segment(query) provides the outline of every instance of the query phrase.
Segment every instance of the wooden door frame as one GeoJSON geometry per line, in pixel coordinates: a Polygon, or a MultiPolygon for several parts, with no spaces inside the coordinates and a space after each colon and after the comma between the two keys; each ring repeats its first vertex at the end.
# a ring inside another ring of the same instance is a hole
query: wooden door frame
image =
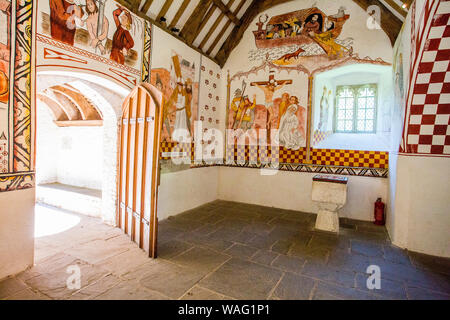
{"type": "MultiPolygon", "coordinates": [[[[124,125],[124,119],[128,119],[127,128],[128,132],[126,137],[129,143],[131,127],[129,124],[131,116],[130,113],[130,100],[136,96],[140,97],[141,90],[151,98],[146,100],[145,109],[143,144],[144,150],[142,154],[142,167],[137,170],[142,170],[141,177],[141,206],[139,216],[135,216],[135,212],[131,212],[133,224],[132,240],[138,240],[139,247],[144,249],[144,231],[148,226],[149,235],[148,240],[149,256],[153,258],[157,258],[157,231],[158,219],[157,215],[158,199],[158,192],[160,181],[160,146],[163,115],[162,109],[163,103],[163,97],[161,92],[149,83],[142,83],[134,88],[123,102],[122,115],[119,121],[118,162],[117,196],[116,226],[120,228],[124,229],[125,233],[129,233],[128,218],[128,206],[124,209],[125,219],[125,225],[122,225],[123,218],[121,213],[123,198],[122,190],[123,186],[122,161],[123,157],[122,152],[124,145],[124,136],[122,132],[124,125]],[[145,190],[148,183],[146,177],[148,152],[147,145],[148,147],[149,121],[154,121],[153,145],[152,158],[150,197],[150,213],[149,222],[145,217],[145,190]],[[136,239],[136,230],[134,230],[135,219],[139,219],[140,229],[140,233],[138,239],[136,239]],[[150,116],[150,103],[153,103],[155,109],[154,116],[150,116]],[[124,118],[124,113],[128,113],[126,118],[124,118]]],[[[130,154],[128,150],[130,146],[127,142],[127,166],[128,166],[130,154]]],[[[134,168],[134,173],[133,185],[136,185],[136,171],[134,168]]],[[[134,162],[136,165],[137,155],[134,154],[134,162]]],[[[126,189],[129,189],[128,178],[127,183],[126,189]]]]}

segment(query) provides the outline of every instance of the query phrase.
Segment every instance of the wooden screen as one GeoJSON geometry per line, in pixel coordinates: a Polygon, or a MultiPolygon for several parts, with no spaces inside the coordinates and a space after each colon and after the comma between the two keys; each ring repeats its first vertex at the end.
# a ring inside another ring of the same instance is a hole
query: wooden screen
{"type": "Polygon", "coordinates": [[[162,121],[161,107],[162,101],[161,93],[155,88],[148,84],[141,84],[132,91],[123,104],[123,114],[120,129],[119,171],[118,188],[118,196],[117,225],[134,241],[152,257],[156,259],[157,235],[157,205],[159,178],[159,154],[160,132],[162,121]]]}

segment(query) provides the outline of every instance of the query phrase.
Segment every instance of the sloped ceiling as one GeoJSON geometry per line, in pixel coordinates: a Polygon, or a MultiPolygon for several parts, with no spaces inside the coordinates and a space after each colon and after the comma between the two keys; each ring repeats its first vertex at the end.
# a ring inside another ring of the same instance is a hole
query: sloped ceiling
{"type": "MultiPolygon", "coordinates": [[[[210,58],[223,67],[231,52],[238,44],[247,28],[258,14],[276,5],[295,0],[120,0],[118,1],[140,16],[149,20],[166,31],[172,34],[194,49],[210,58]]],[[[365,10],[372,5],[378,5],[381,10],[381,26],[390,39],[392,44],[394,44],[410,6],[413,0],[352,0],[365,10]]]]}

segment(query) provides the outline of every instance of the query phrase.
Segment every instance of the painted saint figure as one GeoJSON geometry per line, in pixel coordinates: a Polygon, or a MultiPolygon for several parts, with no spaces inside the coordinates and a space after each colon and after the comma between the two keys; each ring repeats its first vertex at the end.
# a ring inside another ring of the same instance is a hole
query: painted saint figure
{"type": "MultiPolygon", "coordinates": [[[[9,96],[9,80],[8,76],[11,52],[10,51],[10,19],[9,19],[11,12],[11,2],[4,0],[0,0],[0,12],[6,15],[7,19],[7,43],[0,43],[0,107],[6,107],[6,103],[8,102],[9,96]]],[[[20,51],[16,48],[16,54],[19,54],[20,59],[20,51]]]]}
{"type": "Polygon", "coordinates": [[[256,106],[256,94],[253,98],[253,103],[249,100],[248,96],[242,97],[242,93],[240,89],[237,89],[235,93],[235,97],[232,101],[231,108],[234,112],[234,120],[232,126],[233,129],[237,129],[242,128],[240,129],[246,130],[250,129],[254,120],[254,110],[256,106]]]}
{"type": "Polygon", "coordinates": [[[313,14],[306,19],[305,22],[304,26],[303,31],[305,35],[313,36],[316,34],[320,34],[322,31],[322,27],[323,19],[321,15],[317,14],[313,14]]]}
{"type": "Polygon", "coordinates": [[[172,140],[178,142],[186,142],[186,139],[191,136],[190,120],[191,114],[192,88],[191,84],[192,82],[189,78],[186,82],[186,85],[183,85],[182,79],[180,77],[177,81],[176,86],[167,104],[167,109],[171,106],[175,105],[175,111],[171,112],[172,114],[175,113],[175,117],[174,130],[172,136],[172,140]]]}
{"type": "Polygon", "coordinates": [[[328,91],[326,86],[324,86],[323,91],[323,93],[320,102],[320,114],[318,128],[319,131],[325,131],[327,128],[328,115],[329,97],[331,93],[331,91],[327,96],[327,91],[328,91]]]}
{"type": "Polygon", "coordinates": [[[81,10],[73,1],[61,0],[49,0],[50,10],[50,29],[51,37],[56,40],[63,42],[72,46],[74,45],[74,41],[76,29],[75,17],[81,18],[81,10]]]}
{"type": "Polygon", "coordinates": [[[134,41],[129,31],[133,22],[131,14],[122,6],[118,5],[118,9],[113,12],[114,21],[116,25],[117,29],[113,36],[112,43],[112,48],[110,58],[118,63],[123,64],[125,63],[125,57],[129,55],[129,50],[134,47],[134,41]]]}
{"type": "Polygon", "coordinates": [[[98,29],[99,21],[99,9],[95,1],[96,0],[86,0],[86,12],[88,16],[86,20],[86,26],[89,33],[90,39],[90,46],[95,49],[98,48],[103,56],[106,52],[103,42],[107,37],[109,28],[109,22],[107,18],[103,15],[103,20],[101,32],[100,33],[98,29]]]}
{"type": "MultiPolygon", "coordinates": [[[[304,144],[305,140],[299,129],[300,124],[298,119],[297,114],[299,107],[298,103],[292,103],[287,109],[286,113],[281,117],[279,133],[279,139],[280,145],[288,149],[297,150],[301,148],[304,144]]],[[[292,102],[298,102],[297,96],[290,97],[292,102]]]]}

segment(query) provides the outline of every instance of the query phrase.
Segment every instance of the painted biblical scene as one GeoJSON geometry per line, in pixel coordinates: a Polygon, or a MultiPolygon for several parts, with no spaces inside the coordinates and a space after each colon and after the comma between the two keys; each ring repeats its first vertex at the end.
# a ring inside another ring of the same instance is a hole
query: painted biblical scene
{"type": "Polygon", "coordinates": [[[53,39],[74,47],[79,48],[135,69],[140,69],[142,58],[142,46],[144,34],[144,22],[124,7],[112,0],[44,0],[38,2],[38,32],[49,36],[53,39]]]}
{"type": "Polygon", "coordinates": [[[8,104],[10,92],[9,88],[10,86],[10,60],[11,54],[10,50],[11,34],[11,1],[4,0],[0,0],[0,23],[1,27],[0,34],[0,175],[9,172],[8,164],[9,146],[8,136],[9,126],[8,127],[9,119],[8,104]]]}
{"type": "Polygon", "coordinates": [[[264,79],[266,72],[246,73],[241,73],[232,78],[230,106],[228,112],[228,118],[227,129],[242,129],[242,131],[237,131],[235,137],[239,140],[239,134],[244,134],[251,140],[261,139],[261,134],[266,134],[268,143],[272,143],[271,130],[278,129],[280,146],[293,150],[297,150],[306,146],[307,104],[307,97],[298,93],[297,88],[308,87],[308,77],[301,73],[297,75],[281,72],[276,73],[270,70],[268,78],[264,79]]]}
{"type": "Polygon", "coordinates": [[[199,94],[200,64],[200,54],[180,42],[169,34],[154,26],[152,35],[153,39],[153,43],[164,43],[158,50],[152,52],[151,71],[151,78],[150,83],[162,91],[164,99],[163,112],[163,124],[161,140],[165,143],[171,143],[184,142],[186,137],[194,141],[194,126],[195,122],[198,118],[199,94]]]}
{"type": "Polygon", "coordinates": [[[195,63],[184,59],[173,51],[171,59],[172,63],[170,70],[163,68],[152,69],[151,74],[151,83],[162,91],[164,99],[163,112],[163,122],[162,141],[173,142],[183,142],[184,137],[179,136],[179,132],[187,132],[190,138],[194,138],[194,122],[197,118],[198,108],[198,90],[199,84],[196,80],[196,67],[195,63]]]}
{"type": "Polygon", "coordinates": [[[339,38],[345,24],[350,17],[342,6],[335,14],[328,15],[318,8],[315,7],[291,12],[269,18],[266,14],[260,16],[257,25],[258,29],[253,32],[257,49],[250,52],[250,60],[262,60],[267,59],[280,66],[292,66],[303,65],[307,67],[310,65],[315,67],[328,64],[332,61],[342,59],[352,55],[353,49],[352,50],[353,39],[350,38],[344,39],[339,38]]]}

